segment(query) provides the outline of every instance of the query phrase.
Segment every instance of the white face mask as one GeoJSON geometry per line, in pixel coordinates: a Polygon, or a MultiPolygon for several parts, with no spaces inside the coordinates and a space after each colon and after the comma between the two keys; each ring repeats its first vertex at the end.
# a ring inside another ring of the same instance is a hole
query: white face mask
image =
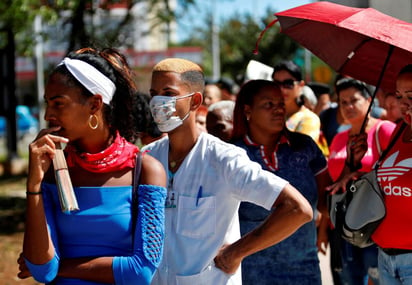
{"type": "Polygon", "coordinates": [[[157,95],[153,96],[150,102],[150,107],[152,115],[156,124],[161,132],[169,132],[173,130],[182,125],[184,120],[189,116],[190,109],[183,119],[177,116],[172,116],[176,110],[175,106],[177,100],[193,96],[195,92],[189,94],[177,97],[178,96],[165,96],[157,95]]]}

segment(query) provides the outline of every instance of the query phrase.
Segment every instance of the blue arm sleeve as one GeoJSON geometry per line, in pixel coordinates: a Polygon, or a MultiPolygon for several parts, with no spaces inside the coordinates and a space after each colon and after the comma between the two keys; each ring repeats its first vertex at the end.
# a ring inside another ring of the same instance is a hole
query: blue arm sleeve
{"type": "Polygon", "coordinates": [[[55,250],[55,256],[48,262],[44,264],[32,264],[29,260],[25,259],[26,264],[30,272],[35,280],[41,283],[48,283],[52,281],[57,275],[59,267],[59,260],[60,260],[58,247],[57,246],[57,236],[56,232],[55,221],[53,213],[55,210],[53,200],[50,194],[50,189],[45,189],[48,187],[44,184],[42,184],[42,195],[48,230],[52,240],[55,250]]]}
{"type": "Polygon", "coordinates": [[[55,255],[55,257],[45,264],[40,265],[36,265],[25,259],[26,266],[27,266],[34,279],[38,282],[44,283],[48,283],[54,280],[57,274],[59,266],[59,260],[55,255]]]}
{"type": "Polygon", "coordinates": [[[154,273],[160,262],[163,254],[164,230],[164,206],[166,194],[166,188],[152,185],[139,185],[138,192],[138,215],[134,235],[133,256],[128,256],[114,257],[113,262],[113,271],[115,283],[127,285],[132,284],[150,284],[153,277],[154,273]]]}

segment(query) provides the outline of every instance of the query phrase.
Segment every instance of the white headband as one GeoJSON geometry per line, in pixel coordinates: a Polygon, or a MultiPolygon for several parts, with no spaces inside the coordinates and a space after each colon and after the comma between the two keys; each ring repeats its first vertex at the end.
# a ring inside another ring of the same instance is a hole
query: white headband
{"type": "Polygon", "coordinates": [[[109,104],[115,92],[116,88],[115,84],[106,76],[94,67],[86,62],[81,60],[66,58],[58,65],[64,64],[70,72],[86,89],[90,91],[93,95],[98,94],[102,95],[102,99],[104,104],[109,104]]]}

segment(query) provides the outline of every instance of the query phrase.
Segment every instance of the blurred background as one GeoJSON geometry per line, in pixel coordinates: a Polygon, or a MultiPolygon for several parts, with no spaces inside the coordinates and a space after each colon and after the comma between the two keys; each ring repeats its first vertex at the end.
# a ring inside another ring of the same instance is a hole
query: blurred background
{"type": "MultiPolygon", "coordinates": [[[[260,34],[275,18],[274,13],[313,2],[309,0],[99,0],[1,0],[0,5],[0,195],[0,284],[37,284],[33,279],[19,280],[16,276],[17,271],[16,260],[21,249],[22,231],[24,227],[25,181],[27,166],[28,145],[35,137],[40,128],[44,127],[43,89],[48,73],[58,64],[68,51],[87,46],[102,47],[109,46],[117,48],[127,55],[130,64],[137,72],[136,82],[142,92],[148,92],[150,81],[150,72],[153,65],[166,57],[180,57],[189,59],[202,66],[209,81],[229,82],[232,86],[239,85],[245,80],[246,70],[250,61],[262,63],[262,71],[282,59],[291,59],[303,69],[305,81],[322,83],[332,86],[335,73],[323,62],[288,37],[280,33],[278,23],[268,29],[259,43],[259,54],[252,53],[260,34]]],[[[385,1],[379,0],[342,0],[331,2],[359,8],[371,7],[401,20],[412,22],[412,0],[385,1]]]]}
{"type": "MultiPolygon", "coordinates": [[[[64,56],[68,51],[86,46],[104,47],[109,46],[116,47],[126,54],[131,65],[137,72],[136,80],[142,92],[147,92],[151,67],[157,62],[166,57],[181,57],[195,61],[203,67],[209,80],[216,81],[222,78],[239,85],[244,80],[247,65],[251,59],[270,66],[282,59],[291,59],[301,66],[307,82],[311,81],[332,84],[335,74],[327,65],[286,36],[280,33],[278,24],[267,30],[259,45],[259,54],[252,54],[261,31],[275,18],[273,14],[293,7],[313,2],[309,0],[253,0],[69,0],[65,1],[53,0],[5,0],[0,2],[0,73],[1,77],[0,106],[0,175],[10,175],[23,172],[27,144],[44,124],[42,102],[44,81],[48,73],[64,56]]],[[[372,7],[384,13],[408,22],[412,21],[412,2],[408,0],[397,0],[395,6],[391,1],[369,0],[342,0],[330,2],[361,8],[372,7]]]]}

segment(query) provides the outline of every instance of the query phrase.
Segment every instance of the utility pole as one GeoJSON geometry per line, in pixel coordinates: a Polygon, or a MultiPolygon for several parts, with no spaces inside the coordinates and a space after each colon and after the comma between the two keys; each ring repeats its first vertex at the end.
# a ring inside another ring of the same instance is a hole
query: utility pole
{"type": "Polygon", "coordinates": [[[220,55],[220,45],[219,32],[219,28],[217,24],[216,25],[216,21],[215,17],[217,13],[216,0],[213,0],[212,5],[212,11],[211,15],[212,19],[212,56],[213,74],[213,78],[214,80],[218,80],[221,76],[220,55]]]}
{"type": "Polygon", "coordinates": [[[36,36],[35,51],[36,64],[37,96],[37,101],[39,112],[39,126],[41,130],[45,127],[44,114],[43,93],[44,95],[44,63],[43,48],[42,27],[42,20],[40,15],[36,15],[34,22],[34,31],[36,36]]]}
{"type": "Polygon", "coordinates": [[[305,81],[308,82],[312,81],[312,54],[309,50],[305,49],[304,50],[304,57],[305,75],[305,81]]]}

